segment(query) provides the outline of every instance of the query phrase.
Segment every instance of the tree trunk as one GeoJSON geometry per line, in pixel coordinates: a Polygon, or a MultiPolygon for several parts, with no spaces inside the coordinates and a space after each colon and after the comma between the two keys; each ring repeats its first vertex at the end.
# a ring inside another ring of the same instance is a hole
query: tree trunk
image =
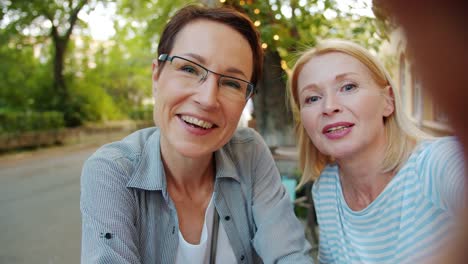
{"type": "Polygon", "coordinates": [[[75,7],[71,9],[70,16],[68,20],[69,25],[64,34],[59,34],[58,25],[55,24],[54,16],[46,12],[45,15],[50,21],[52,23],[51,36],[54,46],[54,66],[53,72],[54,74],[53,87],[57,94],[55,95],[57,99],[55,103],[58,110],[63,112],[66,126],[79,126],[81,121],[77,119],[73,109],[63,73],[66,52],[67,46],[74,28],[78,20],[78,15],[80,11],[88,2],[88,0],[80,0],[75,7]]]}
{"type": "Polygon", "coordinates": [[[286,105],[286,82],[287,76],[281,67],[281,59],[278,52],[268,51],[265,54],[263,76],[258,86],[258,92],[254,98],[254,113],[256,120],[256,128],[263,137],[269,146],[291,145],[295,144],[293,133],[293,118],[292,113],[286,105]]]}
{"type": "Polygon", "coordinates": [[[64,63],[64,59],[66,48],[66,42],[59,38],[54,41],[55,56],[54,57],[54,69],[53,74],[54,72],[53,86],[55,91],[56,91],[60,101],[57,106],[62,109],[68,104],[68,93],[63,74],[64,63]]]}

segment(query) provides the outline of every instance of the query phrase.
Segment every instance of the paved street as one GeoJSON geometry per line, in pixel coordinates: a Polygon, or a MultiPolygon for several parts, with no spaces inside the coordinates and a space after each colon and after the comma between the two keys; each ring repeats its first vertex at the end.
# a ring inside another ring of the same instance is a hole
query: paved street
{"type": "Polygon", "coordinates": [[[79,181],[81,169],[83,162],[96,148],[95,146],[80,146],[49,149],[30,153],[25,153],[0,157],[0,264],[41,264],[64,263],[68,264],[79,263],[81,232],[81,226],[79,206],[79,181]]]}

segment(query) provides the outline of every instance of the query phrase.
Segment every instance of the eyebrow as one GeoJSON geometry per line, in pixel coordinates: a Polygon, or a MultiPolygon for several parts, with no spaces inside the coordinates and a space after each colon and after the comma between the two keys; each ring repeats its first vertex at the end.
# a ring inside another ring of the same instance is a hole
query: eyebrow
{"type": "Polygon", "coordinates": [[[357,73],[353,72],[347,72],[340,74],[335,77],[335,80],[339,80],[344,79],[349,75],[358,75],[357,73]]]}
{"type": "MultiPolygon", "coordinates": [[[[193,53],[183,53],[183,56],[187,56],[191,57],[195,59],[204,67],[208,69],[205,65],[206,64],[206,60],[201,56],[197,54],[193,53]]],[[[226,71],[227,73],[236,74],[240,74],[244,76],[246,80],[247,79],[248,79],[245,73],[241,70],[237,68],[233,67],[228,67],[226,71]]],[[[219,74],[224,75],[226,74],[219,73],[219,74]]],[[[212,70],[210,69],[209,69],[210,71],[212,70]]],[[[216,73],[218,73],[217,71],[216,73]]]]}
{"type": "Polygon", "coordinates": [[[301,95],[305,92],[309,90],[314,90],[318,89],[318,85],[317,85],[313,83],[311,84],[309,84],[304,87],[300,90],[298,95],[300,96],[301,95]]]}
{"type": "MultiPolygon", "coordinates": [[[[299,94],[301,94],[305,91],[310,90],[319,89],[319,87],[317,84],[313,83],[312,83],[305,86],[301,89],[299,94]]],[[[344,72],[346,73],[339,74],[335,76],[334,80],[336,80],[338,81],[346,78],[347,76],[352,75],[358,75],[357,73],[353,72],[344,72]]]]}

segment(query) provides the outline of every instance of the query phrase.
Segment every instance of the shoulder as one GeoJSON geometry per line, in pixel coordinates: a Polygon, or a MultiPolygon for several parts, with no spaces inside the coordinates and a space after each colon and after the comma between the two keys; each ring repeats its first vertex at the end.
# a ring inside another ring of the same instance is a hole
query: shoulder
{"type": "Polygon", "coordinates": [[[228,142],[219,150],[215,153],[217,169],[218,169],[227,175],[235,175],[240,179],[244,178],[249,181],[253,178],[259,177],[259,174],[267,174],[275,165],[272,155],[268,147],[262,138],[257,132],[250,128],[239,128],[228,142]],[[256,173],[257,170],[260,173],[256,173]]]}
{"type": "Polygon", "coordinates": [[[319,196],[322,195],[326,195],[330,193],[330,191],[335,192],[338,180],[338,169],[337,165],[331,164],[327,165],[320,175],[319,177],[314,183],[312,188],[312,192],[314,196],[314,198],[319,196]]]}
{"type": "Polygon", "coordinates": [[[229,141],[228,144],[238,144],[253,143],[251,142],[257,143],[261,142],[262,143],[264,142],[260,134],[253,129],[251,128],[238,128],[235,132],[232,137],[229,141]]]}
{"type": "Polygon", "coordinates": [[[419,143],[416,147],[413,154],[414,158],[416,158],[418,163],[423,163],[427,160],[433,160],[431,159],[440,160],[447,160],[462,155],[462,150],[461,145],[456,137],[448,136],[429,140],[425,140],[419,143]]]}
{"type": "Polygon", "coordinates": [[[121,140],[106,144],[99,148],[89,159],[102,158],[106,158],[112,160],[116,160],[122,158],[132,159],[140,155],[143,151],[148,141],[155,133],[155,132],[159,132],[159,129],[152,127],[136,131],[121,140]]]}
{"type": "Polygon", "coordinates": [[[461,145],[456,137],[444,137],[422,141],[416,147],[405,166],[409,171],[413,171],[413,173],[427,185],[432,188],[432,183],[437,184],[447,183],[451,179],[463,178],[464,164],[464,159],[461,145]]]}
{"type": "Polygon", "coordinates": [[[119,141],[112,142],[101,147],[84,162],[82,177],[97,177],[105,172],[114,171],[126,177],[130,177],[132,172],[133,172],[139,163],[142,156],[146,149],[151,149],[146,146],[155,144],[148,144],[153,140],[159,140],[159,129],[153,127],[136,131],[119,141]]]}
{"type": "Polygon", "coordinates": [[[260,152],[269,151],[269,149],[265,142],[259,133],[254,130],[250,128],[238,128],[232,137],[228,142],[222,149],[226,150],[232,155],[238,156],[236,155],[248,156],[253,155],[260,152]]]}

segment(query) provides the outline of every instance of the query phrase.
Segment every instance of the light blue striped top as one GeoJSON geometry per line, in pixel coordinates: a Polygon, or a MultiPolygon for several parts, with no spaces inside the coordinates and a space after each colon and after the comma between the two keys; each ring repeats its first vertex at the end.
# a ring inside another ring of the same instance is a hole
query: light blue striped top
{"type": "Polygon", "coordinates": [[[419,263],[438,250],[448,236],[451,226],[455,209],[462,205],[464,186],[464,173],[463,156],[458,143],[453,137],[446,137],[437,140],[425,141],[419,144],[406,163],[376,199],[366,208],[360,211],[354,211],[350,209],[344,199],[339,178],[338,167],[334,165],[326,167],[313,187],[312,193],[316,208],[320,234],[319,263],[419,263]]]}

